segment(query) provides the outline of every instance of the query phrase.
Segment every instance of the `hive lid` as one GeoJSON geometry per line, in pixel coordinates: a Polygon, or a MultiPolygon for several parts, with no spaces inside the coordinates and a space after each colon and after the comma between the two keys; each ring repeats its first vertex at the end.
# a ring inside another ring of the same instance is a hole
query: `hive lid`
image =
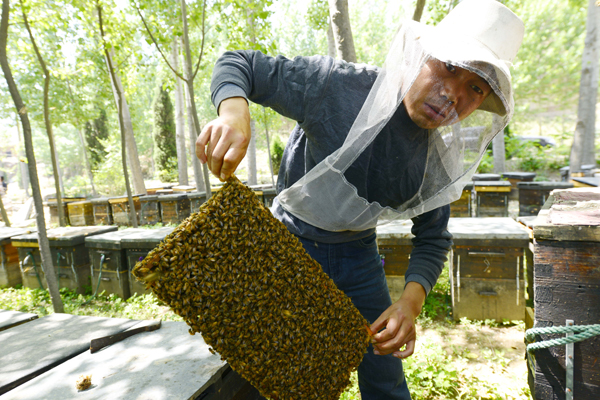
{"type": "Polygon", "coordinates": [[[173,193],[175,194],[171,194],[158,196],[157,201],[161,202],[176,201],[178,200],[187,199],[188,197],[186,193],[173,193]]]}
{"type": "Polygon", "coordinates": [[[569,182],[555,181],[541,181],[539,182],[518,182],[517,185],[518,188],[527,190],[529,189],[534,190],[539,189],[546,190],[561,189],[565,189],[572,188],[573,184],[569,182]]]}
{"type": "Polygon", "coordinates": [[[475,187],[483,186],[496,187],[506,187],[511,186],[511,183],[507,181],[491,181],[487,180],[489,181],[475,181],[473,182],[475,187]]]}
{"type": "Polygon", "coordinates": [[[600,177],[572,177],[572,180],[583,185],[579,185],[582,186],[596,187],[600,186],[600,177]]]}
{"type": "Polygon", "coordinates": [[[125,249],[132,248],[154,248],[169,234],[176,228],[170,227],[164,227],[156,229],[142,229],[124,237],[121,240],[121,247],[125,249]]]}
{"type": "Polygon", "coordinates": [[[206,192],[190,192],[186,194],[189,199],[204,198],[206,197],[206,192]]]}
{"type": "MultiPolygon", "coordinates": [[[[81,227],[60,227],[47,230],[47,234],[50,246],[51,247],[73,246],[83,244],[87,236],[90,236],[118,230],[118,226],[83,226],[81,227]]],[[[38,237],[37,232],[33,234],[27,234],[11,238],[12,242],[38,242],[38,237]]]]}
{"type": "Polygon", "coordinates": [[[537,174],[533,172],[506,172],[502,174],[502,177],[507,178],[513,179],[532,180],[537,176],[537,174]]]}
{"type": "Polygon", "coordinates": [[[555,190],[551,193],[539,214],[534,227],[534,236],[537,240],[582,241],[600,242],[600,188],[574,188],[562,190],[555,190]]]}
{"type": "Polygon", "coordinates": [[[35,229],[20,228],[8,227],[0,227],[0,245],[8,243],[12,237],[15,237],[20,235],[24,235],[37,232],[35,229]]]}
{"type": "Polygon", "coordinates": [[[481,174],[474,174],[472,178],[473,181],[499,181],[501,177],[499,174],[483,173],[481,174]]]}
{"type": "MultiPolygon", "coordinates": [[[[448,231],[452,234],[453,240],[460,240],[464,239],[475,240],[506,239],[524,240],[529,240],[529,233],[523,226],[511,218],[449,218],[448,231]]],[[[412,227],[412,221],[408,220],[403,220],[377,227],[377,234],[378,238],[390,238],[405,239],[414,237],[410,231],[412,227]]]]}
{"type": "Polygon", "coordinates": [[[148,229],[138,228],[128,228],[120,230],[113,231],[97,235],[89,236],[85,238],[85,246],[89,248],[100,248],[121,249],[121,240],[125,237],[136,234],[140,233],[140,231],[145,231],[148,229]]]}

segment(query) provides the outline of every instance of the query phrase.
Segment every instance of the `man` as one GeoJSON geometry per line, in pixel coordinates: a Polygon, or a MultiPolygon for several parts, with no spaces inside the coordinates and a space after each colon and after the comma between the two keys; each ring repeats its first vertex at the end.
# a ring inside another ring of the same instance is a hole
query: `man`
{"type": "Polygon", "coordinates": [[[401,360],[413,354],[416,336],[414,324],[427,294],[437,281],[452,243],[447,228],[450,202],[457,198],[465,182],[469,180],[491,139],[509,122],[513,106],[508,64],[515,56],[523,36],[523,24],[517,16],[495,0],[464,0],[435,28],[407,21],[392,44],[384,69],[355,64],[324,57],[271,58],[254,51],[227,52],[216,62],[211,95],[220,117],[205,126],[196,144],[196,154],[222,181],[233,173],[244,156],[250,137],[248,100],[270,107],[281,114],[298,122],[286,146],[278,178],[276,199],[272,211],[301,241],[309,253],[370,322],[374,341],[358,370],[362,399],[411,399],[403,374],[401,360]],[[412,218],[415,238],[403,296],[392,305],[376,243],[375,226],[395,218],[412,218]]]}

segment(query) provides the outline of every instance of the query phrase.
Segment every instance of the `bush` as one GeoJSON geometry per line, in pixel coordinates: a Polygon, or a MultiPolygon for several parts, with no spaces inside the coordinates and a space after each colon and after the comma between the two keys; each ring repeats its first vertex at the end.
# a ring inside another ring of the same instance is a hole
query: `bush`
{"type": "Polygon", "coordinates": [[[273,174],[277,175],[280,167],[285,146],[282,140],[277,136],[273,136],[271,143],[271,159],[273,167],[273,174]]]}

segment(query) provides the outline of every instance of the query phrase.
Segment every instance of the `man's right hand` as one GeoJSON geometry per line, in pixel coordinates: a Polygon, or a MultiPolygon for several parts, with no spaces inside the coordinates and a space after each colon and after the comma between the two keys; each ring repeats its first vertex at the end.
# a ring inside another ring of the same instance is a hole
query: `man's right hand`
{"type": "Polygon", "coordinates": [[[222,101],[219,107],[219,117],[206,125],[203,129],[196,142],[196,154],[202,163],[208,163],[209,170],[222,181],[226,180],[234,173],[247,151],[251,136],[249,107],[246,99],[239,97],[234,97],[222,101]]]}

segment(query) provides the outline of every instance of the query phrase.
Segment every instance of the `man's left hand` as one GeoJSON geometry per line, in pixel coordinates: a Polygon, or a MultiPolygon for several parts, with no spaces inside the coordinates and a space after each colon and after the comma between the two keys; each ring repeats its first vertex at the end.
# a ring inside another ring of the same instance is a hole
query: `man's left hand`
{"type": "Polygon", "coordinates": [[[426,292],[422,286],[415,282],[409,282],[406,286],[404,291],[400,299],[389,307],[370,327],[372,332],[376,332],[372,337],[375,354],[382,355],[392,354],[399,358],[406,358],[413,354],[415,345],[416,338],[415,319],[419,315],[426,296],[426,292]],[[399,350],[406,345],[404,350],[399,350]]]}

